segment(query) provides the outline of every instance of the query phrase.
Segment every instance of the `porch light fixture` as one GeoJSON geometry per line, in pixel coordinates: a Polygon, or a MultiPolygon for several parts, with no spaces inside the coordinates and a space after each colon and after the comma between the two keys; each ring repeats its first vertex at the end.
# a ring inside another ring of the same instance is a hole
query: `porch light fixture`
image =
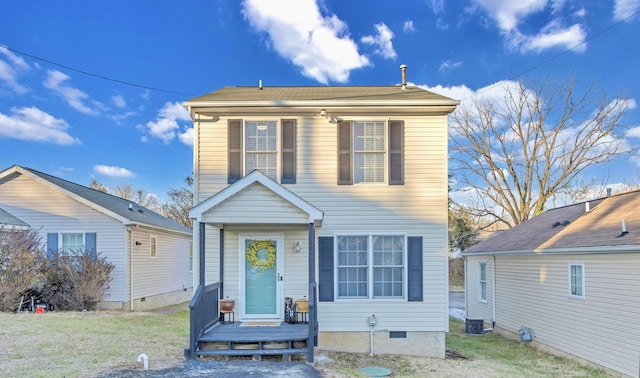
{"type": "Polygon", "coordinates": [[[298,253],[301,251],[301,246],[300,242],[295,242],[294,244],[295,252],[298,253]]]}
{"type": "Polygon", "coordinates": [[[317,119],[323,118],[327,119],[330,123],[337,123],[342,121],[342,117],[332,115],[327,112],[326,109],[321,109],[319,113],[315,115],[317,119]]]}
{"type": "Polygon", "coordinates": [[[142,242],[141,241],[137,241],[136,240],[135,245],[138,246],[142,245],[142,242]]]}

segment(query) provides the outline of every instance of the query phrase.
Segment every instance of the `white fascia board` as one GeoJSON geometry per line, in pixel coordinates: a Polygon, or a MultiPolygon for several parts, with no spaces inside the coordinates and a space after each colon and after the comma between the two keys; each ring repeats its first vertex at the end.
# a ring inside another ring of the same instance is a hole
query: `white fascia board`
{"type": "Polygon", "coordinates": [[[462,257],[481,256],[496,256],[507,255],[522,256],[545,255],[549,256],[556,255],[575,255],[598,254],[625,253],[636,253],[640,252],[640,245],[618,245],[614,246],[601,246],[579,247],[564,248],[542,249],[528,250],[506,251],[489,251],[470,253],[463,252],[462,257]]]}
{"type": "Polygon", "coordinates": [[[329,106],[334,107],[354,107],[371,106],[375,107],[396,106],[457,106],[461,101],[448,99],[434,99],[432,100],[356,100],[352,101],[338,100],[286,100],[250,101],[186,101],[182,103],[184,107],[193,111],[198,108],[211,108],[256,107],[280,107],[278,108],[288,107],[305,108],[329,106]]]}

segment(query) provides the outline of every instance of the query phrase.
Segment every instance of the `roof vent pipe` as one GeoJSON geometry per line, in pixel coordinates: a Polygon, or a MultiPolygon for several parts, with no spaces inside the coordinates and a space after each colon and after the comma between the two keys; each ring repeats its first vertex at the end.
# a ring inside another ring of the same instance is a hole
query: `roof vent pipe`
{"type": "Polygon", "coordinates": [[[263,89],[262,80],[259,80],[259,89],[262,90],[263,89]]]}
{"type": "Polygon", "coordinates": [[[612,188],[607,188],[606,191],[607,193],[607,197],[610,197],[612,193],[612,188]]]}
{"type": "Polygon", "coordinates": [[[406,76],[407,65],[404,64],[400,66],[402,74],[402,89],[406,89],[407,85],[406,76]]]}
{"type": "Polygon", "coordinates": [[[585,211],[588,213],[590,210],[590,202],[586,202],[585,205],[585,211]]]}

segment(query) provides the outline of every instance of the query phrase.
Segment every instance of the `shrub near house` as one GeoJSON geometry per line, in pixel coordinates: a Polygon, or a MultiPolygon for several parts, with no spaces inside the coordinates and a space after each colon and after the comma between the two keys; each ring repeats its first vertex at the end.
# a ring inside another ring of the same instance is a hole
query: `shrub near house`
{"type": "Polygon", "coordinates": [[[0,231],[0,311],[14,311],[23,308],[30,308],[30,298],[52,305],[49,307],[64,310],[92,310],[96,308],[96,304],[102,300],[107,290],[111,272],[115,266],[93,251],[83,251],[68,255],[58,253],[46,259],[43,245],[37,231],[33,229],[0,231]]]}

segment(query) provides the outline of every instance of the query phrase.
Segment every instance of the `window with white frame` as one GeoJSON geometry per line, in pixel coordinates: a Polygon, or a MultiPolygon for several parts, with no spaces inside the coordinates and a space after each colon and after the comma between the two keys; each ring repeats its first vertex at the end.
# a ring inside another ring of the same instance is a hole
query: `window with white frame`
{"type": "Polygon", "coordinates": [[[406,252],[405,236],[399,235],[345,235],[336,237],[337,271],[337,299],[405,299],[406,252]]]}
{"type": "Polygon", "coordinates": [[[585,286],[585,280],[584,263],[569,263],[569,293],[571,297],[581,298],[585,298],[584,284],[585,286]]]}
{"type": "Polygon", "coordinates": [[[155,236],[150,236],[150,257],[154,258],[157,257],[157,237],[155,236]]]}
{"type": "Polygon", "coordinates": [[[399,120],[359,121],[338,121],[338,185],[350,185],[362,183],[386,183],[390,185],[404,185],[404,122],[399,120]]]}
{"type": "Polygon", "coordinates": [[[479,262],[479,293],[478,297],[479,301],[484,302],[488,301],[487,300],[487,263],[483,261],[479,262]]]}
{"type": "Polygon", "coordinates": [[[84,233],[61,233],[61,248],[62,254],[70,256],[71,255],[79,254],[84,252],[84,233]]]}
{"type": "Polygon", "coordinates": [[[277,146],[276,125],[276,121],[247,121],[245,124],[245,172],[249,173],[254,170],[260,170],[268,176],[275,180],[277,179],[277,146]]]}
{"type": "Polygon", "coordinates": [[[193,242],[190,242],[189,247],[189,270],[190,272],[193,271],[193,261],[194,263],[193,254],[193,242]]]}
{"type": "Polygon", "coordinates": [[[385,122],[353,122],[354,174],[354,183],[367,182],[385,182],[385,122]]]}
{"type": "Polygon", "coordinates": [[[251,120],[233,119],[228,121],[228,184],[233,183],[255,170],[259,170],[274,180],[278,181],[278,175],[281,184],[296,184],[296,119],[268,120],[251,120]]]}

